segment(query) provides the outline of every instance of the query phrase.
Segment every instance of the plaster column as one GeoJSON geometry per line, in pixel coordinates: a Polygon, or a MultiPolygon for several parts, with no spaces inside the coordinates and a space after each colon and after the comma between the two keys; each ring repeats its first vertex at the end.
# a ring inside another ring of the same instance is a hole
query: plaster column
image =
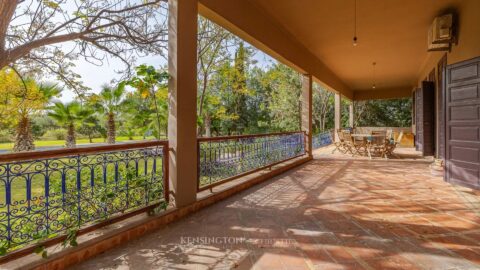
{"type": "Polygon", "coordinates": [[[306,136],[306,153],[310,156],[312,156],[312,149],[313,151],[312,142],[312,86],[313,88],[312,81],[312,76],[307,74],[303,75],[302,82],[301,106],[302,110],[301,119],[302,119],[301,123],[302,123],[301,129],[305,132],[306,136]]]}
{"type": "Polygon", "coordinates": [[[197,187],[197,135],[196,131],[197,79],[197,34],[198,0],[169,0],[169,51],[168,55],[170,79],[169,84],[169,105],[168,128],[168,137],[170,145],[169,172],[171,185],[175,195],[175,202],[177,207],[185,206],[196,201],[197,187]]]}
{"type": "Polygon", "coordinates": [[[334,132],[335,136],[335,141],[338,142],[339,140],[337,130],[341,128],[341,95],[337,93],[335,93],[334,119],[334,124],[335,128],[334,132]]]}
{"type": "Polygon", "coordinates": [[[352,100],[349,105],[349,127],[353,128],[354,126],[354,101],[352,100]]]}

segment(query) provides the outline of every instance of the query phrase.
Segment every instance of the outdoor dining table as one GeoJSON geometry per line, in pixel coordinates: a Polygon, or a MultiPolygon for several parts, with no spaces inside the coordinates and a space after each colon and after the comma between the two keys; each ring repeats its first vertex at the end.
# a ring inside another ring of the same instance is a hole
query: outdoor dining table
{"type": "Polygon", "coordinates": [[[356,138],[359,137],[363,138],[366,137],[386,137],[386,135],[376,134],[351,134],[351,136],[356,138]]]}
{"type": "Polygon", "coordinates": [[[372,158],[371,155],[370,148],[372,139],[369,140],[369,138],[386,138],[386,133],[385,135],[379,134],[351,134],[355,141],[361,141],[365,143],[365,145],[361,145],[365,147],[366,151],[367,152],[370,159],[372,158]],[[366,140],[364,139],[367,138],[366,140]]]}

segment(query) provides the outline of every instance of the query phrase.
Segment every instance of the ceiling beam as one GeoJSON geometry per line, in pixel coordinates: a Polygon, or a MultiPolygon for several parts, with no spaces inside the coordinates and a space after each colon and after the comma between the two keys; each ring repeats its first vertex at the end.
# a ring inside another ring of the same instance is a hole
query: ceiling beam
{"type": "Polygon", "coordinates": [[[283,63],[290,66],[303,74],[310,74],[319,82],[329,90],[337,92],[350,99],[353,99],[353,91],[335,74],[330,69],[299,42],[294,38],[281,26],[273,20],[270,16],[254,5],[250,1],[242,0],[200,0],[199,5],[199,13],[203,16],[211,20],[283,63]]]}
{"type": "Polygon", "coordinates": [[[411,97],[412,93],[412,87],[408,86],[403,87],[393,88],[384,88],[368,90],[358,90],[354,91],[354,101],[364,100],[385,99],[389,99],[406,98],[411,97]]]}

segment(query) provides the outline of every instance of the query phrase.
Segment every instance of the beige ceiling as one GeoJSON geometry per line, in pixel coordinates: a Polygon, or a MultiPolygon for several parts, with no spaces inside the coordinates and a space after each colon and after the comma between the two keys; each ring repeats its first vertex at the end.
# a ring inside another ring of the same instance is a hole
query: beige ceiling
{"type": "Polygon", "coordinates": [[[250,2],[268,14],[286,31],[322,61],[352,90],[371,90],[374,81],[372,63],[376,61],[376,84],[378,89],[408,87],[415,85],[418,79],[419,71],[427,57],[427,31],[434,17],[455,6],[462,0],[357,0],[357,26],[358,46],[354,47],[352,43],[354,24],[354,0],[250,0],[250,2]]]}

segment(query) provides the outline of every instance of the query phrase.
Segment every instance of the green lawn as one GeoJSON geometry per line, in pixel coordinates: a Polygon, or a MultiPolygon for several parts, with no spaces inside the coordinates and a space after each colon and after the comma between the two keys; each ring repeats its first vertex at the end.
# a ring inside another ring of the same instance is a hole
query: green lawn
{"type": "MultiPolygon", "coordinates": [[[[44,224],[47,218],[51,219],[49,237],[64,233],[63,221],[70,216],[72,224],[78,224],[76,217],[81,208],[82,218],[82,225],[89,222],[104,220],[112,215],[122,213],[160,201],[163,197],[164,192],[163,177],[163,159],[161,155],[146,157],[140,151],[126,157],[118,157],[114,154],[107,158],[110,162],[106,165],[94,155],[86,156],[84,162],[99,166],[82,166],[79,175],[76,165],[68,162],[53,166],[46,179],[45,173],[46,169],[40,165],[32,166],[28,163],[18,165],[13,171],[23,171],[18,174],[12,174],[6,178],[4,173],[0,178],[0,228],[5,229],[9,223],[12,233],[9,252],[28,244],[36,242],[40,233],[46,233],[44,224]],[[6,188],[5,183],[9,182],[11,204],[6,204],[6,188]],[[77,187],[78,176],[80,178],[81,188],[77,187]],[[63,185],[66,189],[66,193],[62,193],[63,185]],[[27,193],[31,194],[28,200],[27,193]],[[134,166],[137,161],[139,166],[134,166]],[[50,207],[45,207],[47,202],[50,207]]],[[[0,238],[0,248],[5,247],[5,239],[0,238]]]]}
{"type": "MultiPolygon", "coordinates": [[[[65,141],[63,140],[55,140],[47,141],[37,140],[39,141],[35,141],[35,146],[40,148],[43,147],[47,147],[58,146],[60,147],[65,145],[65,141]]],[[[0,150],[11,150],[13,147],[13,143],[0,143],[0,150]]],[[[87,139],[77,139],[77,145],[82,145],[89,144],[89,140],[87,139]]],[[[128,137],[118,137],[115,139],[119,142],[129,141],[128,137]]],[[[94,140],[93,138],[93,143],[104,143],[104,139],[102,138],[95,138],[94,140]]],[[[135,140],[143,140],[143,137],[139,136],[136,136],[132,138],[135,140]]],[[[146,139],[153,139],[153,137],[150,137],[146,139]]]]}

